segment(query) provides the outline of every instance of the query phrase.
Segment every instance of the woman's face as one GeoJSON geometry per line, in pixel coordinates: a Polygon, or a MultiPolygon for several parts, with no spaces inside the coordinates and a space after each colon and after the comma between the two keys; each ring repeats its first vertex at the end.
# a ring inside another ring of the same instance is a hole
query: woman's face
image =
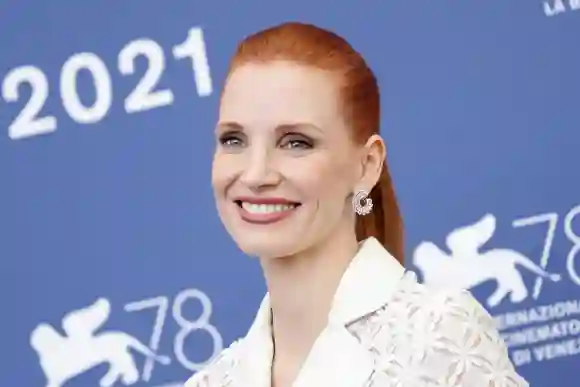
{"type": "Polygon", "coordinates": [[[216,133],[217,145],[213,162],[212,181],[219,214],[226,228],[240,248],[247,254],[267,258],[283,257],[295,254],[320,242],[342,227],[354,228],[351,202],[347,197],[355,190],[361,171],[361,148],[352,141],[340,110],[336,75],[312,68],[284,62],[265,64],[246,64],[236,69],[229,77],[222,96],[216,133]]]}

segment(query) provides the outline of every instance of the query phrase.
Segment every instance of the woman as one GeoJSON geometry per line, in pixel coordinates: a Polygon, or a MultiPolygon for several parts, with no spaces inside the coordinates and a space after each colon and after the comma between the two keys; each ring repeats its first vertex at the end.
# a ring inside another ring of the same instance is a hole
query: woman
{"type": "Polygon", "coordinates": [[[246,337],[226,349],[213,363],[186,382],[186,387],[219,386],[261,387],[464,386],[474,387],[527,386],[526,381],[516,374],[491,318],[467,291],[426,288],[404,269],[402,221],[385,160],[386,148],[379,134],[380,110],[379,92],[376,79],[359,54],[339,36],[311,25],[288,23],[251,35],[240,45],[234,57],[221,98],[212,181],[219,214],[230,235],[245,253],[259,258],[269,290],[246,337]],[[369,190],[373,206],[369,215],[357,215],[353,209],[353,194],[369,190]]]}

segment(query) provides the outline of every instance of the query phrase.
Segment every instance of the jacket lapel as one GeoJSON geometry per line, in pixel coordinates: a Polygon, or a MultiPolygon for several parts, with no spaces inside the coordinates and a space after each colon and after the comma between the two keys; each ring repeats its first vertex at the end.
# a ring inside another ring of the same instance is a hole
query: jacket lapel
{"type": "Polygon", "coordinates": [[[347,329],[350,324],[372,313],[385,306],[393,295],[405,271],[404,267],[384,249],[382,245],[374,238],[369,238],[362,243],[359,251],[344,274],[335,295],[329,317],[329,324],[316,341],[293,387],[331,386],[336,387],[363,387],[368,383],[375,369],[373,357],[347,329]]]}
{"type": "MultiPolygon", "coordinates": [[[[329,316],[329,323],[316,340],[292,387],[330,386],[337,387],[362,387],[367,384],[375,369],[373,357],[347,329],[350,324],[376,311],[388,303],[405,271],[404,267],[384,249],[382,245],[374,238],[370,238],[361,243],[361,247],[344,274],[335,295],[329,316]]],[[[239,370],[236,374],[236,386],[271,387],[271,369],[273,350],[271,331],[271,313],[269,296],[265,295],[256,318],[245,339],[245,349],[241,355],[239,370]]]]}
{"type": "Polygon", "coordinates": [[[233,378],[235,386],[244,387],[248,386],[257,387],[271,387],[271,368],[273,357],[273,345],[271,331],[271,317],[269,297],[267,293],[263,300],[253,323],[248,333],[244,339],[244,351],[239,356],[240,365],[233,378]]]}
{"type": "Polygon", "coordinates": [[[292,387],[330,386],[337,387],[363,387],[370,378],[374,369],[374,362],[369,352],[365,350],[355,338],[344,327],[329,325],[321,334],[316,341],[295,382],[292,387]]]}

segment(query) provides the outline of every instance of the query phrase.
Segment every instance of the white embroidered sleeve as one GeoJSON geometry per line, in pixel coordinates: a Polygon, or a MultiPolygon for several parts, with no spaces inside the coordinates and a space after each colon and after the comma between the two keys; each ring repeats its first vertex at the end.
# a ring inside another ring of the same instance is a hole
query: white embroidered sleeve
{"type": "Polygon", "coordinates": [[[414,341],[424,347],[414,349],[414,363],[422,369],[424,375],[429,375],[432,385],[436,387],[454,386],[459,387],[528,387],[529,385],[515,370],[509,358],[506,346],[496,329],[494,320],[489,314],[468,291],[450,293],[446,291],[428,297],[430,305],[423,305],[422,319],[420,337],[414,341]]]}

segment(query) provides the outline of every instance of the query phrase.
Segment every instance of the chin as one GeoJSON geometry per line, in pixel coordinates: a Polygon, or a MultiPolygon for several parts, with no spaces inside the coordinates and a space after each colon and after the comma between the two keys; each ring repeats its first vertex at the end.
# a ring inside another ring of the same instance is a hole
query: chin
{"type": "Polygon", "coordinates": [[[247,255],[265,259],[271,259],[285,257],[293,255],[300,251],[300,247],[295,238],[290,237],[286,234],[278,237],[275,232],[274,235],[270,234],[261,236],[239,236],[234,239],[239,248],[247,255]]]}

